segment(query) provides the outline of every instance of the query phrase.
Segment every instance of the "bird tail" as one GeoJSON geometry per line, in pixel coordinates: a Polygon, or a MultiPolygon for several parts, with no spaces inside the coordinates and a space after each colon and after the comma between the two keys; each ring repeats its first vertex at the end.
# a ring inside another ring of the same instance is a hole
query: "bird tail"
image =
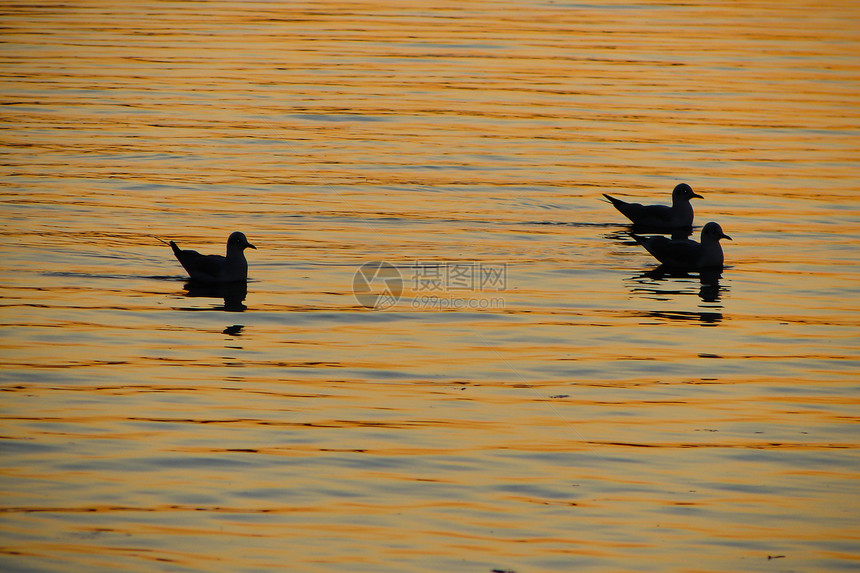
{"type": "Polygon", "coordinates": [[[623,202],[609,195],[604,193],[603,196],[606,198],[607,202],[617,207],[620,203],[624,203],[623,202]]]}
{"type": "Polygon", "coordinates": [[[645,246],[646,238],[631,232],[626,233],[637,243],[640,245],[645,246]]]}
{"type": "Polygon", "coordinates": [[[181,252],[181,251],[174,241],[166,241],[154,235],[151,235],[156,239],[162,243],[171,247],[176,257],[178,258],[181,252]]]}

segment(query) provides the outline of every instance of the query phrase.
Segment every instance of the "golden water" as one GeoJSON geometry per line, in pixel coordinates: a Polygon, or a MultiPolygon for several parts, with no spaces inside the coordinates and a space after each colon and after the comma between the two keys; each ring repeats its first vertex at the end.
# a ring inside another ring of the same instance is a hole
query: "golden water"
{"type": "Polygon", "coordinates": [[[3,146],[0,345],[0,568],[4,571],[560,571],[844,571],[860,568],[860,344],[860,154],[860,8],[856,2],[538,2],[503,0],[482,2],[24,2],[3,4],[0,61],[3,146]],[[693,276],[661,277],[601,192],[662,203],[681,180],[696,189],[697,226],[715,219],[734,240],[723,242],[728,266],[716,285],[693,276]],[[158,238],[217,253],[233,230],[243,230],[253,244],[247,295],[185,289],[184,273],[158,238]],[[404,281],[400,299],[386,310],[364,308],[353,292],[353,278],[366,261],[388,261],[404,281]],[[449,272],[502,271],[468,280],[449,272]]]}

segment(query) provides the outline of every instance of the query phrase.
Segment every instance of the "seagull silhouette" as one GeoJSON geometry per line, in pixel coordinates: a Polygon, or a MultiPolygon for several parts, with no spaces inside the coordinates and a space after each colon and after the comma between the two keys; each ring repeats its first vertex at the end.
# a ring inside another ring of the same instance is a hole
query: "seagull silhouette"
{"type": "Polygon", "coordinates": [[[724,258],[723,253],[719,240],[724,238],[730,240],[732,239],[725,234],[719,224],[715,222],[709,222],[702,229],[700,243],[687,239],[681,240],[674,240],[663,236],[645,237],[630,233],[633,239],[664,265],[669,268],[682,269],[702,269],[723,267],[724,258]]]}
{"type": "Polygon", "coordinates": [[[675,187],[672,193],[672,206],[656,205],[642,205],[638,203],[629,203],[605,194],[604,195],[615,208],[636,225],[654,229],[691,227],[693,223],[694,214],[690,199],[702,197],[694,192],[688,184],[682,183],[675,187]]]}
{"type": "Polygon", "coordinates": [[[254,245],[250,244],[244,234],[238,231],[231,234],[227,241],[226,256],[216,255],[203,255],[193,250],[181,250],[173,240],[169,242],[175,256],[193,281],[212,283],[243,281],[247,280],[248,265],[244,255],[244,249],[249,248],[257,249],[254,245]]]}

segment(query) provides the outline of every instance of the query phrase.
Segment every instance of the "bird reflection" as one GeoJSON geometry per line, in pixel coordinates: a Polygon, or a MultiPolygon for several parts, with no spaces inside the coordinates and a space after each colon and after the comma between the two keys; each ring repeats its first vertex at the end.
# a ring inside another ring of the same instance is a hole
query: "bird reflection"
{"type": "Polygon", "coordinates": [[[648,315],[660,318],[676,320],[698,320],[707,324],[715,324],[722,321],[723,315],[719,311],[722,307],[720,300],[727,287],[720,285],[719,281],[721,274],[720,270],[682,271],[661,266],[643,271],[634,275],[629,279],[634,283],[631,289],[633,293],[643,294],[659,300],[668,300],[677,296],[691,295],[694,291],[703,303],[707,303],[710,310],[706,310],[695,312],[652,312],[648,315]],[[695,291],[691,287],[698,281],[699,290],[695,291]]]}
{"type": "Polygon", "coordinates": [[[202,283],[194,281],[190,281],[185,284],[186,296],[191,297],[214,298],[221,298],[224,302],[223,306],[218,306],[211,310],[222,310],[232,312],[241,312],[247,310],[244,301],[247,295],[247,281],[240,281],[224,283],[202,283]]]}
{"type": "Polygon", "coordinates": [[[661,288],[660,283],[665,282],[671,279],[677,282],[690,282],[698,278],[700,287],[697,293],[703,302],[712,303],[719,302],[722,291],[727,288],[720,285],[721,269],[709,269],[696,271],[677,270],[661,265],[656,268],[644,271],[630,278],[641,286],[636,290],[657,294],[684,294],[685,290],[674,290],[661,288]]]}
{"type": "Polygon", "coordinates": [[[647,235],[654,234],[668,234],[672,240],[684,240],[689,238],[693,232],[693,227],[689,226],[676,229],[669,233],[658,228],[635,224],[625,226],[625,230],[614,231],[605,235],[606,238],[619,244],[628,245],[637,245],[636,241],[632,239],[631,234],[643,234],[647,235]]]}
{"type": "Polygon", "coordinates": [[[721,287],[720,282],[722,268],[718,269],[704,269],[699,271],[700,288],[699,295],[702,300],[709,303],[719,302],[722,290],[727,290],[727,287],[721,287]]]}
{"type": "Polygon", "coordinates": [[[225,328],[222,332],[224,334],[238,337],[242,335],[242,330],[244,329],[244,325],[233,325],[225,328]]]}
{"type": "Polygon", "coordinates": [[[676,311],[672,312],[662,311],[651,311],[644,314],[650,317],[659,319],[677,321],[698,321],[705,325],[715,325],[721,322],[723,318],[722,313],[716,312],[704,312],[676,311]]]}

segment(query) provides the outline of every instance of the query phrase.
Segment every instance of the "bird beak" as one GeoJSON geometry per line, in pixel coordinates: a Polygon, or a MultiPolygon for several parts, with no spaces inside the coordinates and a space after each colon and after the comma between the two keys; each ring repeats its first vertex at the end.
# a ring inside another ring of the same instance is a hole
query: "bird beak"
{"type": "Polygon", "coordinates": [[[691,198],[701,198],[703,199],[704,197],[694,192],[693,194],[692,192],[691,198]]]}
{"type": "Polygon", "coordinates": [[[248,242],[246,246],[248,247],[256,250],[256,248],[253,244],[249,243],[248,242]]]}
{"type": "Polygon", "coordinates": [[[729,236],[725,234],[721,234],[720,238],[723,238],[728,240],[732,240],[733,239],[729,236]]]}

